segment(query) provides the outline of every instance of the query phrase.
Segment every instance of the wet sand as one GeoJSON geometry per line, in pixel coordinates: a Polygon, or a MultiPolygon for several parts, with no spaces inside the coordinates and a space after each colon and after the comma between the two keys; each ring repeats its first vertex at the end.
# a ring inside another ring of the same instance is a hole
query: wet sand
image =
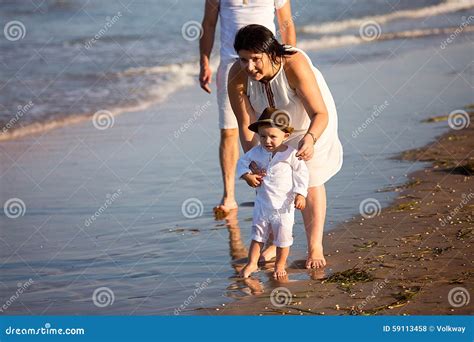
{"type": "MultiPolygon", "coordinates": [[[[366,217],[361,216],[341,225],[334,231],[324,234],[325,248],[328,265],[325,270],[309,271],[303,270],[304,260],[298,261],[289,266],[289,274],[311,272],[311,280],[283,282],[274,282],[269,289],[264,289],[256,279],[243,280],[253,291],[253,296],[246,297],[227,306],[213,308],[216,315],[427,315],[465,315],[474,313],[472,302],[466,303],[468,295],[454,288],[461,287],[473,294],[474,263],[472,259],[474,214],[474,124],[466,128],[459,130],[450,130],[425,147],[404,152],[397,158],[407,162],[419,161],[428,163],[424,169],[411,173],[408,182],[401,186],[382,190],[396,192],[397,196],[391,205],[380,210],[368,211],[366,217]]],[[[474,105],[466,106],[471,122],[474,118],[474,105]]],[[[427,120],[427,124],[446,120],[445,115],[427,120]]]]}

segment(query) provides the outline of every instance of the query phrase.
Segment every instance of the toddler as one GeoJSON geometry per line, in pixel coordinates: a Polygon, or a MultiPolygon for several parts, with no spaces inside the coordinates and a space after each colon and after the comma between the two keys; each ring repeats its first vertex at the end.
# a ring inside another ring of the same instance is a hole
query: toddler
{"type": "Polygon", "coordinates": [[[293,230],[295,208],[301,210],[305,208],[309,176],[308,170],[304,161],[296,157],[297,150],[284,144],[294,129],[288,125],[289,120],[277,120],[276,117],[285,113],[273,108],[266,108],[258,120],[249,126],[249,130],[256,132],[260,138],[260,145],[255,146],[239,159],[237,166],[237,176],[245,180],[249,186],[256,188],[257,192],[253,214],[252,233],[252,241],[249,251],[248,262],[242,270],[240,275],[246,278],[258,269],[258,262],[262,249],[270,234],[273,233],[273,242],[277,249],[275,268],[273,276],[276,280],[286,277],[286,261],[289,254],[289,248],[293,242],[292,230],[293,230]],[[265,170],[264,174],[254,174],[250,169],[250,165],[253,161],[260,170],[265,170]]]}

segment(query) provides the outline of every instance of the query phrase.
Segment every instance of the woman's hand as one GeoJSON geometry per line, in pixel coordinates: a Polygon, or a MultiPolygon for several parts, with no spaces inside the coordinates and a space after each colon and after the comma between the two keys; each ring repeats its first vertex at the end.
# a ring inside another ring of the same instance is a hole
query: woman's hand
{"type": "Polygon", "coordinates": [[[313,157],[314,151],[314,142],[313,137],[308,134],[307,134],[303,136],[298,145],[298,150],[296,156],[301,160],[307,161],[311,159],[313,157]]]}

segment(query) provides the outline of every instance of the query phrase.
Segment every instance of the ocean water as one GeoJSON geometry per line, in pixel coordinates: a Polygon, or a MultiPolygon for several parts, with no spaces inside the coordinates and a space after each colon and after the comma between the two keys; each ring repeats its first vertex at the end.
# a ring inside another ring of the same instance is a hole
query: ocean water
{"type": "MultiPolygon", "coordinates": [[[[25,38],[13,41],[0,39],[0,121],[11,124],[0,142],[1,203],[16,196],[27,201],[26,215],[13,221],[0,213],[0,306],[6,302],[9,308],[0,314],[92,314],[97,315],[212,314],[208,307],[223,307],[234,299],[277,286],[263,271],[246,283],[235,278],[237,260],[247,255],[252,207],[241,205],[238,218],[215,222],[211,211],[221,193],[217,151],[218,136],[215,98],[197,90],[197,42],[184,39],[181,31],[185,22],[202,20],[203,1],[136,1],[128,3],[97,1],[14,1],[0,3],[1,24],[16,20],[24,25],[25,38]],[[4,155],[24,145],[13,137],[44,131],[53,125],[68,125],[99,110],[118,112],[137,109],[152,129],[142,129],[133,111],[116,117],[114,129],[89,137],[64,129],[44,134],[39,155],[22,151],[15,163],[4,155]],[[108,200],[112,203],[94,223],[85,221],[108,200]],[[10,300],[20,286],[26,290],[18,299],[10,300]],[[186,127],[194,112],[200,119],[186,127]],[[183,210],[184,201],[194,198],[190,205],[183,210]],[[92,40],[105,27],[109,27],[98,39],[92,40]],[[12,122],[19,110],[23,114],[12,122]]],[[[423,145],[448,128],[446,123],[427,125],[419,122],[428,116],[446,114],[472,100],[472,28],[473,1],[324,1],[293,1],[293,12],[298,31],[298,46],[305,48],[328,82],[338,107],[340,137],[344,147],[344,167],[328,184],[327,231],[358,214],[360,201],[375,197],[383,207],[395,194],[375,191],[406,181],[405,175],[421,165],[389,160],[398,152],[423,145]],[[375,20],[380,26],[377,40],[361,39],[361,24],[375,20]],[[440,48],[452,32],[463,27],[446,49],[440,48]]],[[[291,260],[304,259],[305,240],[301,217],[297,215],[291,260]]],[[[251,202],[255,195],[241,182],[236,183],[239,203],[251,202]]],[[[292,270],[290,280],[307,279],[308,273],[292,270]]]]}
{"type": "MultiPolygon", "coordinates": [[[[197,78],[198,44],[193,26],[203,18],[203,0],[181,0],[113,2],[82,0],[6,1],[0,2],[0,19],[4,26],[4,36],[0,41],[0,139],[5,140],[75,122],[100,110],[106,110],[115,113],[140,109],[162,101],[175,92],[192,83],[197,78]],[[182,30],[190,25],[190,31],[184,35],[182,30]]],[[[380,26],[378,43],[419,36],[446,35],[460,26],[460,15],[466,16],[474,5],[473,0],[424,1],[394,0],[363,0],[355,2],[347,0],[334,0],[318,1],[301,0],[292,2],[293,16],[297,27],[299,47],[309,50],[321,50],[363,43],[362,53],[371,56],[388,52],[362,39],[359,30],[365,23],[369,36],[374,21],[380,26]]],[[[331,64],[341,59],[337,52],[329,51],[321,56],[319,63],[331,64]]],[[[465,34],[473,28],[467,24],[465,34]]],[[[214,50],[217,56],[218,43],[214,50]]]]}

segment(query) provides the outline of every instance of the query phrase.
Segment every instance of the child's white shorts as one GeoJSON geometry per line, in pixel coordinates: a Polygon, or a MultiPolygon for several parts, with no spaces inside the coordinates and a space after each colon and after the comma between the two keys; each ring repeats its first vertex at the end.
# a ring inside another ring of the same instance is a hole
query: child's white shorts
{"type": "Polygon", "coordinates": [[[273,244],[278,247],[290,247],[293,243],[293,235],[294,215],[295,211],[293,206],[284,212],[272,209],[268,209],[262,208],[256,201],[254,209],[253,216],[252,233],[251,238],[256,241],[265,243],[268,239],[270,235],[270,232],[273,232],[273,244]]]}

